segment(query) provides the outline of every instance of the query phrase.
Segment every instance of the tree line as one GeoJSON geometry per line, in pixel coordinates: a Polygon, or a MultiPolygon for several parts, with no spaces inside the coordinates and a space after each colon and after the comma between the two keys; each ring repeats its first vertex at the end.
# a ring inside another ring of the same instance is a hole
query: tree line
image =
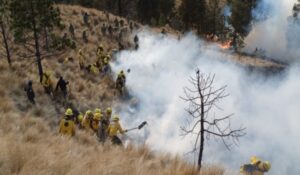
{"type": "Polygon", "coordinates": [[[242,36],[247,35],[252,17],[252,11],[255,7],[257,3],[257,0],[229,0],[225,1],[215,0],[183,0],[181,1],[171,0],[97,0],[56,0],[57,3],[76,4],[88,7],[92,7],[100,10],[104,10],[118,15],[139,21],[144,24],[148,24],[152,26],[163,26],[167,24],[176,29],[183,31],[191,30],[192,29],[196,30],[199,35],[207,34],[222,35],[229,29],[228,23],[233,28],[233,32],[242,36]],[[224,6],[228,6],[231,10],[231,15],[227,17],[224,13],[224,6]]]}

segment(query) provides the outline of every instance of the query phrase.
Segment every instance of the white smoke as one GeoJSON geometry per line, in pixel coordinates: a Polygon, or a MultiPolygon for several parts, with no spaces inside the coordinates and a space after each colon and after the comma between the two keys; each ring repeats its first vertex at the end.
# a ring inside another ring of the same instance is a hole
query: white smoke
{"type": "Polygon", "coordinates": [[[135,110],[124,108],[121,112],[123,125],[127,128],[137,125],[143,121],[148,121],[147,132],[132,132],[137,136],[145,138],[145,142],[151,149],[175,154],[183,155],[192,149],[193,138],[189,137],[184,138],[180,136],[180,126],[184,125],[187,114],[184,110],[187,104],[178,97],[183,95],[183,87],[189,86],[188,77],[194,75],[196,68],[207,74],[216,74],[215,87],[228,85],[227,91],[231,95],[220,104],[224,110],[224,114],[235,113],[231,121],[234,126],[244,125],[247,129],[247,135],[240,140],[240,145],[229,151],[219,142],[212,140],[206,143],[204,151],[204,163],[212,163],[224,165],[236,173],[239,171],[239,166],[248,162],[251,156],[256,155],[273,163],[269,174],[276,175],[290,174],[294,175],[299,174],[300,170],[298,164],[300,160],[300,144],[298,140],[300,133],[298,128],[300,109],[300,84],[298,78],[300,71],[298,67],[291,68],[284,75],[266,78],[254,73],[250,75],[239,66],[226,61],[229,56],[218,50],[216,46],[210,45],[198,39],[192,34],[188,34],[179,41],[171,36],[164,36],[147,32],[138,33],[141,47],[136,51],[123,51],[117,55],[118,61],[112,66],[114,71],[132,69],[128,75],[126,85],[133,96],[137,98],[138,104],[135,110]]]}
{"type": "Polygon", "coordinates": [[[293,6],[298,0],[261,0],[257,8],[253,12],[254,17],[255,17],[257,22],[253,23],[252,30],[245,40],[245,51],[249,53],[253,53],[256,48],[261,49],[265,51],[265,56],[281,61],[288,62],[299,60],[300,54],[299,48],[300,42],[300,36],[299,38],[300,30],[300,25],[292,24],[289,19],[292,15],[293,6]]]}

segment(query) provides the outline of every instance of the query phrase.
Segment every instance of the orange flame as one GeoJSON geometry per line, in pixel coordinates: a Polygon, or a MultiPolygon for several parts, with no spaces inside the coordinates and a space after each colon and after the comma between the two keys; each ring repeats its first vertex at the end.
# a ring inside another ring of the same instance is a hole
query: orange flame
{"type": "Polygon", "coordinates": [[[221,44],[220,43],[220,48],[223,49],[230,49],[232,43],[231,39],[230,41],[227,41],[221,44]]]}

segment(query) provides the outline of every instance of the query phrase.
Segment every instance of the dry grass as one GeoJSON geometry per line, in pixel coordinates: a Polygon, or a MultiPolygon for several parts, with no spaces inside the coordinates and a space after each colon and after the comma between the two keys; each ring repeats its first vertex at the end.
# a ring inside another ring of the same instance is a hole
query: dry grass
{"type": "MultiPolygon", "coordinates": [[[[81,131],[77,132],[76,136],[71,139],[57,135],[57,125],[65,107],[65,103],[57,103],[44,93],[43,89],[38,81],[37,72],[37,67],[33,64],[29,64],[34,60],[21,60],[14,56],[13,61],[13,68],[9,69],[4,59],[0,60],[0,137],[0,175],[19,174],[25,175],[40,174],[46,175],[51,174],[65,175],[68,174],[76,175],[87,174],[103,174],[107,175],[124,174],[141,174],[145,175],[156,174],[177,175],[196,174],[193,167],[178,157],[172,157],[168,155],[158,155],[152,152],[146,146],[139,148],[129,146],[125,149],[114,147],[110,145],[102,145],[97,142],[95,137],[81,131]],[[36,95],[36,106],[32,106],[26,99],[26,95],[23,89],[25,84],[30,79],[34,81],[33,85],[36,95]]],[[[43,60],[43,64],[44,68],[52,71],[52,76],[55,84],[59,76],[62,75],[70,82],[70,102],[77,106],[79,110],[83,111],[97,107],[104,108],[120,103],[118,96],[114,95],[114,83],[111,77],[90,76],[79,70],[76,59],[76,51],[70,50],[58,57],[54,57],[43,60]],[[63,64],[62,61],[65,56],[72,56],[76,60],[72,63],[63,64]]],[[[89,36],[91,39],[89,43],[84,45],[79,37],[76,41],[77,46],[82,46],[83,51],[88,54],[89,62],[95,61],[95,52],[97,45],[101,42],[105,44],[107,50],[110,51],[118,44],[109,39],[100,35],[97,27],[90,27],[89,30],[95,34],[89,36]]],[[[66,6],[62,5],[60,8],[62,12],[62,17],[65,23],[71,20],[76,30],[76,35],[80,36],[80,32],[84,29],[81,16],[82,7],[76,6],[66,6]]],[[[214,168],[206,167],[203,171],[202,175],[222,175],[224,171],[221,167],[214,168]]],[[[104,20],[102,12],[89,9],[83,9],[90,12],[91,17],[99,20],[98,28],[104,20]]]]}

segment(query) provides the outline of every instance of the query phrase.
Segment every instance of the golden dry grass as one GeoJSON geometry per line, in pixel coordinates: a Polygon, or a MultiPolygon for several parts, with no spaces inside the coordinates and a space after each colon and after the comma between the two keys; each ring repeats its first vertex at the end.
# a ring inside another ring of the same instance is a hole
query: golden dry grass
{"type": "MultiPolygon", "coordinates": [[[[194,168],[179,157],[173,157],[169,155],[163,155],[152,152],[146,146],[137,148],[133,146],[129,146],[126,148],[119,148],[108,145],[102,145],[98,143],[95,137],[81,131],[77,132],[76,136],[72,139],[58,135],[57,130],[59,119],[65,109],[65,105],[61,103],[57,103],[44,93],[43,89],[38,81],[36,65],[30,63],[34,60],[21,60],[14,55],[13,60],[13,68],[9,69],[4,59],[0,59],[0,94],[1,98],[0,103],[0,175],[20,174],[24,175],[40,174],[44,175],[51,174],[65,175],[98,174],[112,175],[119,174],[135,174],[144,175],[157,174],[176,175],[197,174],[194,168]],[[32,106],[26,99],[26,95],[23,89],[25,84],[30,79],[34,81],[33,85],[36,95],[36,106],[32,106]]],[[[70,101],[81,111],[98,107],[103,108],[120,103],[119,97],[115,95],[114,84],[113,80],[109,77],[103,78],[89,75],[79,70],[76,60],[76,51],[68,50],[64,54],[57,57],[53,57],[43,60],[43,65],[46,70],[51,70],[53,79],[55,84],[59,75],[63,75],[70,83],[70,101]],[[75,58],[74,63],[63,64],[61,60],[66,56],[71,56],[75,58]]],[[[71,21],[75,27],[78,37],[83,29],[80,14],[82,10],[89,11],[93,18],[99,18],[103,17],[102,12],[90,9],[84,9],[78,6],[67,6],[60,6],[64,23],[71,21]]],[[[84,45],[79,36],[76,42],[78,46],[82,46],[83,51],[87,54],[90,62],[95,61],[95,51],[97,46],[100,42],[104,43],[108,52],[118,44],[113,42],[108,38],[102,36],[96,32],[94,32],[89,43],[84,45]]],[[[220,175],[224,174],[224,170],[219,167],[208,167],[203,168],[202,175],[220,175]]],[[[97,31],[97,26],[89,29],[91,31],[97,31]]]]}

